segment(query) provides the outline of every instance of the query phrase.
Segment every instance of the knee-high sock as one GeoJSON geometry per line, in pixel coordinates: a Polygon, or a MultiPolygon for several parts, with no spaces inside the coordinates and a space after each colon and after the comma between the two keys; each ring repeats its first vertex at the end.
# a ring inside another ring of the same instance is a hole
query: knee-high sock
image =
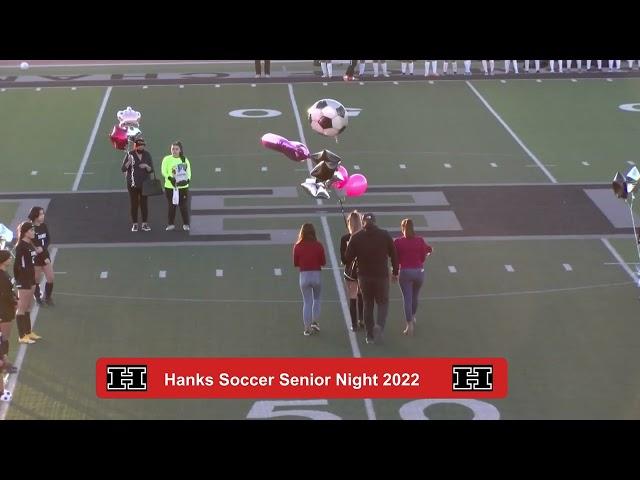
{"type": "Polygon", "coordinates": [[[553,74],[555,71],[555,60],[550,60],[549,62],[550,68],[550,70],[553,74]]]}
{"type": "Polygon", "coordinates": [[[621,66],[621,60],[617,60],[615,61],[616,63],[616,69],[619,70],[620,70],[621,66]]]}
{"type": "Polygon", "coordinates": [[[429,75],[430,65],[430,61],[426,61],[424,62],[425,68],[425,76],[427,76],[429,75]]]}
{"type": "Polygon", "coordinates": [[[437,60],[433,60],[432,63],[432,68],[434,75],[437,75],[437,70],[438,62],[437,60]]]}
{"type": "Polygon", "coordinates": [[[382,65],[382,71],[383,75],[388,76],[387,67],[387,62],[383,62],[382,65]]]}
{"type": "Polygon", "coordinates": [[[586,60],[586,69],[589,70],[590,70],[591,66],[592,60],[586,60]]]}
{"type": "Polygon", "coordinates": [[[410,62],[409,63],[409,74],[413,75],[414,71],[414,62],[412,61],[410,62]]]}
{"type": "Polygon", "coordinates": [[[332,76],[332,62],[328,62],[327,65],[327,70],[329,78],[333,77],[332,76]]]}
{"type": "Polygon", "coordinates": [[[518,64],[517,60],[513,60],[513,63],[514,71],[517,75],[519,72],[518,68],[518,64]]]}
{"type": "Polygon", "coordinates": [[[633,65],[633,62],[635,61],[631,60],[627,60],[628,64],[628,68],[631,69],[632,69],[633,65]]]}
{"type": "Polygon", "coordinates": [[[505,73],[509,73],[510,69],[511,60],[504,60],[505,69],[505,73]]]}
{"type": "Polygon", "coordinates": [[[493,73],[495,68],[495,60],[489,60],[489,65],[491,73],[493,73]]]}
{"type": "Polygon", "coordinates": [[[449,63],[448,61],[443,61],[443,74],[447,75],[446,74],[448,73],[448,69],[449,63]]]}
{"type": "Polygon", "coordinates": [[[327,69],[326,62],[321,62],[320,64],[322,71],[323,76],[326,76],[327,74],[327,69]]]}
{"type": "Polygon", "coordinates": [[[365,62],[366,61],[362,60],[359,65],[359,74],[361,77],[364,73],[365,69],[365,62]]]}
{"type": "Polygon", "coordinates": [[[536,71],[539,71],[540,69],[540,60],[534,60],[535,64],[536,71]]]}
{"type": "Polygon", "coordinates": [[[576,63],[577,61],[577,66],[578,70],[581,70],[582,68],[582,60],[577,60],[576,63]]]}
{"type": "Polygon", "coordinates": [[[488,73],[487,60],[481,60],[483,71],[484,73],[488,73]]]}
{"type": "Polygon", "coordinates": [[[471,60],[465,60],[464,63],[465,72],[467,73],[471,73],[471,69],[470,71],[471,65],[471,60]]]}
{"type": "Polygon", "coordinates": [[[357,312],[357,299],[350,299],[349,302],[349,308],[351,317],[351,321],[352,327],[357,328],[358,321],[357,312]]]}
{"type": "Polygon", "coordinates": [[[401,62],[401,73],[404,74],[406,73],[407,62],[401,62]]]}
{"type": "Polygon", "coordinates": [[[16,320],[18,331],[19,337],[21,338],[28,333],[29,333],[29,330],[27,326],[27,321],[28,321],[25,314],[17,314],[16,316],[16,320]]]}
{"type": "Polygon", "coordinates": [[[375,61],[374,62],[373,64],[374,76],[378,76],[379,74],[379,63],[375,61]]]}
{"type": "Polygon", "coordinates": [[[457,74],[457,61],[453,61],[452,64],[452,68],[453,74],[457,74]]]}
{"type": "Polygon", "coordinates": [[[54,285],[53,282],[46,282],[45,285],[45,299],[51,298],[54,285]]]}
{"type": "Polygon", "coordinates": [[[524,63],[525,72],[528,72],[529,70],[529,66],[530,60],[525,60],[524,63]]]}

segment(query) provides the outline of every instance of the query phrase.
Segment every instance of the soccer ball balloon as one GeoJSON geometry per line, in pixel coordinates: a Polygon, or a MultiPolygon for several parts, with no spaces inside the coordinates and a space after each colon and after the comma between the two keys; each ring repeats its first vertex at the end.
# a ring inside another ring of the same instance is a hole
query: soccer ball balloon
{"type": "Polygon", "coordinates": [[[308,120],[313,130],[325,136],[335,137],[344,131],[348,124],[348,117],[345,107],[338,101],[331,99],[323,99],[316,102],[313,106],[308,109],[308,120]]]}

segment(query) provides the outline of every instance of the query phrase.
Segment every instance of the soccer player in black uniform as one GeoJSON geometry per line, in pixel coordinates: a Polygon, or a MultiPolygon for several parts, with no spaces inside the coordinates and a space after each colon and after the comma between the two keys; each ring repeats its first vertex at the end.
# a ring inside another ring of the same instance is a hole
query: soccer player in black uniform
{"type": "Polygon", "coordinates": [[[18,302],[16,316],[20,343],[32,344],[38,339],[43,338],[32,331],[31,326],[30,312],[33,301],[35,285],[35,260],[37,253],[33,243],[35,236],[35,230],[33,224],[28,221],[24,221],[18,226],[17,233],[18,242],[15,249],[14,272],[15,285],[18,292],[18,302]]]}
{"type": "Polygon", "coordinates": [[[43,207],[35,206],[31,210],[28,216],[34,227],[35,231],[35,236],[32,242],[36,250],[37,254],[35,261],[35,274],[36,282],[34,294],[36,301],[40,306],[44,305],[53,306],[52,293],[53,289],[54,275],[53,266],[48,249],[51,243],[51,237],[47,226],[44,222],[45,214],[43,207]],[[44,301],[42,298],[39,284],[41,280],[43,271],[46,278],[44,301]]]}
{"type": "MultiPolygon", "coordinates": [[[[16,373],[17,368],[8,361],[9,345],[9,341],[12,322],[15,317],[15,313],[17,302],[17,298],[14,292],[13,285],[10,277],[6,271],[11,260],[11,253],[7,250],[0,250],[0,334],[1,338],[0,343],[0,360],[3,364],[2,368],[9,373],[16,373]]],[[[0,383],[0,391],[4,391],[2,389],[0,383]]]]}

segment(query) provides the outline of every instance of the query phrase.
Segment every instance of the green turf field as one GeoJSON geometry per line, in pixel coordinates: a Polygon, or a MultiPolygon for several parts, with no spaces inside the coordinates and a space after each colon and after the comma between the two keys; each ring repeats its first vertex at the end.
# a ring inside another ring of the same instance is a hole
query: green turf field
{"type": "MultiPolygon", "coordinates": [[[[469,419],[640,419],[634,362],[640,343],[637,322],[638,294],[634,280],[637,255],[631,236],[627,238],[448,239],[429,240],[436,252],[428,260],[415,338],[404,337],[400,290],[391,286],[391,303],[384,345],[365,345],[362,334],[349,333],[331,256],[336,254],[345,225],[340,215],[266,214],[259,209],[316,205],[316,200],[292,189],[287,195],[225,197],[219,207],[230,209],[220,226],[225,232],[283,230],[291,242],[267,244],[174,244],[166,246],[118,244],[75,247],[60,244],[55,261],[57,306],[37,312],[37,330],[45,339],[26,348],[12,402],[0,410],[7,419],[221,419],[269,418],[269,409],[298,411],[277,418],[408,419],[469,419]],[[100,400],[95,395],[95,360],[101,357],[208,356],[359,357],[505,357],[509,363],[509,395],[506,399],[486,401],[372,400],[312,400],[307,403],[261,403],[257,400],[100,400]],[[323,278],[322,333],[308,338],[303,336],[298,275],[290,258],[296,230],[306,221],[313,222],[329,255],[323,278]],[[255,215],[234,216],[233,208],[255,208],[255,215]]],[[[401,186],[576,182],[606,182],[635,160],[636,127],[640,113],[621,110],[618,105],[636,102],[640,79],[559,80],[478,80],[468,81],[330,83],[184,86],[57,89],[8,89],[0,94],[0,125],[8,135],[0,150],[5,168],[0,180],[2,192],[70,192],[76,183],[78,191],[125,189],[120,154],[107,142],[117,111],[129,105],[142,112],[143,132],[157,168],[173,140],[181,139],[192,167],[194,189],[296,187],[307,176],[306,163],[296,163],[261,146],[260,137],[268,131],[305,142],[312,152],[328,148],[341,156],[348,172],[365,174],[371,186],[401,186]],[[336,98],[352,111],[349,126],[337,141],[317,135],[306,123],[306,109],[319,98],[336,98]],[[228,113],[245,109],[245,117],[228,113]]],[[[413,193],[369,193],[345,203],[346,210],[377,205],[416,205],[421,199],[413,193]]],[[[378,215],[380,226],[398,231],[400,219],[411,215],[419,228],[429,228],[429,219],[420,214],[395,212],[378,215]]],[[[0,223],[12,222],[19,200],[0,202],[0,223]]],[[[14,337],[11,357],[19,351],[14,337]]]]}

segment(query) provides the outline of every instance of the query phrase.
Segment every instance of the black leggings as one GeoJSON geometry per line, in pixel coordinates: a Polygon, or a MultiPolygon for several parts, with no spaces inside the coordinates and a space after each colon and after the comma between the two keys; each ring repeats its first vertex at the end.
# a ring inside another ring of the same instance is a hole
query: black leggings
{"type": "MultiPolygon", "coordinates": [[[[178,189],[179,193],[179,205],[184,225],[189,225],[188,197],[188,188],[182,188],[178,189]]],[[[175,221],[176,211],[176,205],[173,205],[172,201],[173,195],[173,188],[165,188],[165,192],[168,203],[168,224],[173,225],[175,221]]]]}
{"type": "Polygon", "coordinates": [[[147,196],[142,195],[142,188],[138,187],[133,187],[129,186],[128,188],[130,199],[130,211],[132,223],[138,223],[138,209],[140,208],[142,215],[142,222],[146,223],[148,220],[148,205],[147,196]]]}

